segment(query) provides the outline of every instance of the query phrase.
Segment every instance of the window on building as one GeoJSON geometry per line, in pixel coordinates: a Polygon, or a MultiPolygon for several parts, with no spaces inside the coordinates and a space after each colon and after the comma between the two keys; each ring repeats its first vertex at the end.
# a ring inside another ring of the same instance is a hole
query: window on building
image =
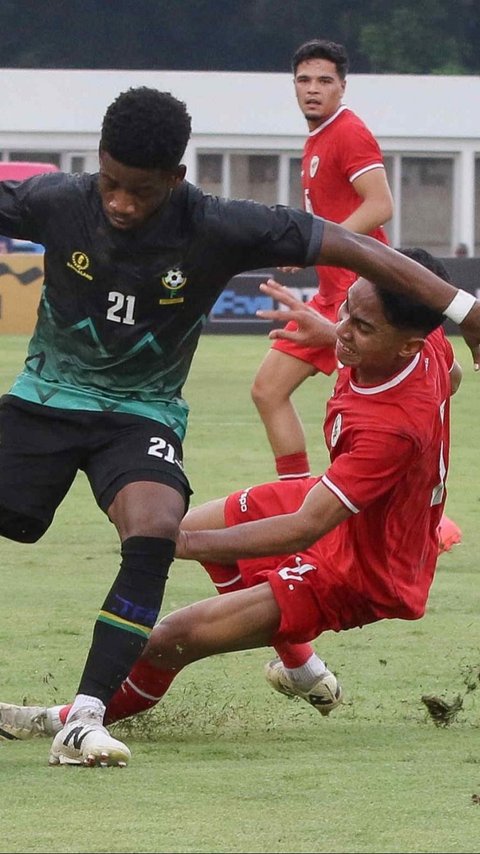
{"type": "Polygon", "coordinates": [[[278,198],[279,157],[272,155],[257,155],[231,154],[230,160],[231,196],[235,198],[248,198],[269,205],[277,204],[278,198]]]}
{"type": "Polygon", "coordinates": [[[453,158],[403,156],[401,160],[401,186],[400,223],[401,245],[405,247],[420,246],[437,255],[445,257],[451,253],[453,214],[453,158]]]}
{"type": "Polygon", "coordinates": [[[58,152],[33,151],[9,150],[8,156],[3,159],[12,161],[52,163],[59,167],[60,167],[60,153],[58,152]]]}
{"type": "Polygon", "coordinates": [[[475,210],[474,215],[475,219],[474,234],[474,256],[480,256],[480,155],[475,160],[475,210]]]}
{"type": "Polygon", "coordinates": [[[287,152],[275,154],[250,154],[226,151],[222,153],[197,153],[196,172],[196,183],[206,192],[232,198],[248,198],[268,205],[287,204],[297,208],[303,208],[301,184],[301,158],[287,152]]]}
{"type": "Polygon", "coordinates": [[[206,192],[215,195],[226,195],[223,185],[223,154],[208,154],[199,154],[197,160],[197,184],[206,192]]]}
{"type": "Polygon", "coordinates": [[[393,156],[385,155],[383,156],[384,161],[386,176],[390,189],[394,198],[394,212],[392,218],[389,222],[384,224],[384,229],[390,244],[392,245],[396,243],[394,226],[396,210],[395,205],[394,177],[395,161],[393,156]]]}
{"type": "Polygon", "coordinates": [[[303,208],[303,196],[301,184],[301,158],[297,158],[291,157],[289,160],[289,199],[288,203],[291,207],[298,208],[303,208]]]}
{"type": "Polygon", "coordinates": [[[85,157],[80,155],[72,155],[70,161],[70,170],[72,173],[76,173],[80,174],[85,171],[85,157]]]}

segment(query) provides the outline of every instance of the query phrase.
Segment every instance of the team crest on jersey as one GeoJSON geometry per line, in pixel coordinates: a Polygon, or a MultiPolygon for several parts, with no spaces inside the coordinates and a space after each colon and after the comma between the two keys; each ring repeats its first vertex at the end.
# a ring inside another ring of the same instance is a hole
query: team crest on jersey
{"type": "Polygon", "coordinates": [[[310,176],[312,179],[316,174],[320,162],[320,158],[316,155],[311,158],[309,170],[310,176]]]}
{"type": "Polygon", "coordinates": [[[342,415],[339,413],[336,417],[333,424],[331,435],[331,447],[335,447],[337,443],[340,436],[342,425],[342,415]]]}
{"type": "Polygon", "coordinates": [[[173,267],[161,279],[162,284],[168,293],[165,297],[159,299],[159,304],[176,304],[184,302],[184,297],[179,293],[186,283],[187,279],[179,267],[173,267]]]}
{"type": "Polygon", "coordinates": [[[87,255],[81,251],[74,251],[71,257],[71,261],[67,262],[66,266],[75,271],[79,275],[91,281],[93,280],[93,276],[87,271],[90,264],[90,261],[87,255]]]}

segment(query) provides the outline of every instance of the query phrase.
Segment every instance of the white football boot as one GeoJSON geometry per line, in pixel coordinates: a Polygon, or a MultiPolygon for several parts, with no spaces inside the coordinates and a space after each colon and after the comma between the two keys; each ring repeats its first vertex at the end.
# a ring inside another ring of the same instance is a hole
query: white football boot
{"type": "Polygon", "coordinates": [[[293,684],[288,677],[281,659],[277,658],[267,663],[265,667],[265,678],[273,689],[289,697],[299,697],[303,699],[319,711],[323,716],[327,715],[342,702],[342,689],[333,673],[328,670],[318,678],[308,691],[302,691],[293,684]]]}
{"type": "Polygon", "coordinates": [[[49,759],[49,765],[81,765],[89,767],[105,767],[110,766],[125,767],[130,759],[131,755],[129,748],[124,744],[111,736],[96,713],[85,711],[78,718],[72,719],[58,732],[53,741],[49,759]]]}
{"type": "Polygon", "coordinates": [[[41,736],[53,736],[62,729],[59,712],[63,707],[59,705],[51,707],[39,706],[22,706],[4,703],[0,703],[0,740],[5,741],[26,740],[41,736]]]}

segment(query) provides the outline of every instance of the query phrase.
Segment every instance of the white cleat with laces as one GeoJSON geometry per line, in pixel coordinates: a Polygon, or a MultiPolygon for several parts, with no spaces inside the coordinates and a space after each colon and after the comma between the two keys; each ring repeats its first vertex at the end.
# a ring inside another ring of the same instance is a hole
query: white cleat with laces
{"type": "Polygon", "coordinates": [[[117,739],[113,738],[95,713],[84,712],[78,718],[72,719],[58,732],[53,741],[49,759],[49,765],[82,765],[88,767],[105,767],[110,766],[125,767],[130,759],[131,755],[129,748],[117,739]]]}

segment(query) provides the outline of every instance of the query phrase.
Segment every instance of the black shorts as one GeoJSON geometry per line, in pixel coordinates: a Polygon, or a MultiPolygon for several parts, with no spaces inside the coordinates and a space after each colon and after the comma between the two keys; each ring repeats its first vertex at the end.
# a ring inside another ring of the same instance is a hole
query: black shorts
{"type": "Polygon", "coordinates": [[[181,441],[170,428],[158,422],[139,416],[109,412],[93,412],[59,409],[26,402],[12,395],[5,395],[0,400],[0,535],[24,542],[34,542],[46,531],[53,519],[55,512],[73,483],[79,469],[85,472],[98,505],[106,513],[118,490],[127,484],[140,481],[154,481],[172,486],[182,494],[187,508],[192,490],[182,467],[183,458],[181,441]]]}

